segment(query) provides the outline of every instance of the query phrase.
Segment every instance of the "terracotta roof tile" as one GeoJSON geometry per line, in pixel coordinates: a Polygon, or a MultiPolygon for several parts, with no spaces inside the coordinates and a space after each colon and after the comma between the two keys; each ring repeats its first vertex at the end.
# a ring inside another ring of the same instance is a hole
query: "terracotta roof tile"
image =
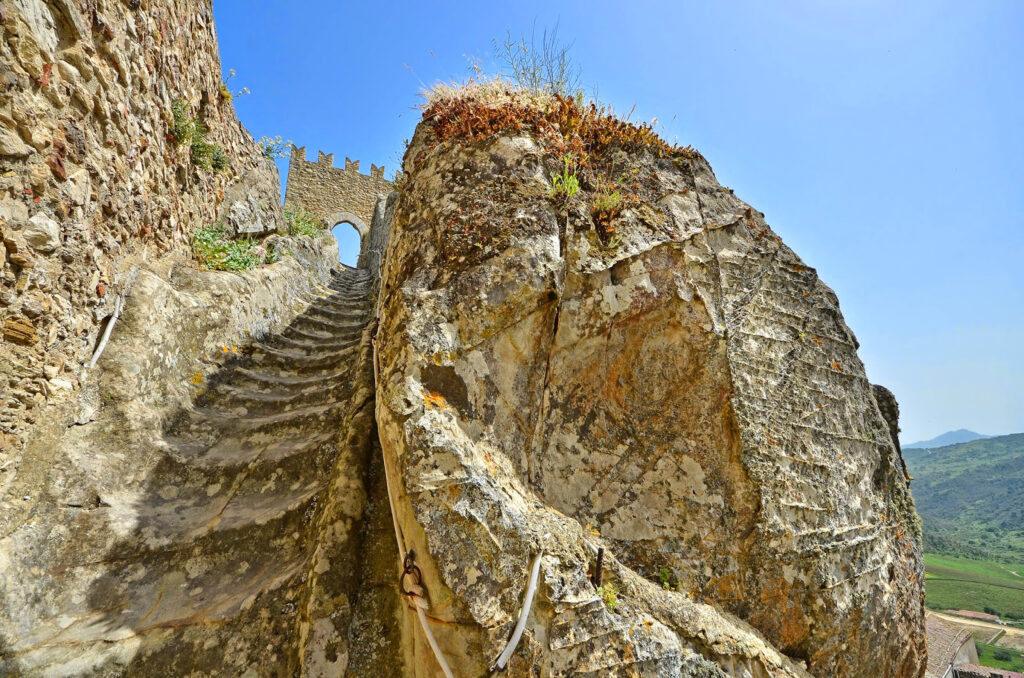
{"type": "Polygon", "coordinates": [[[927,676],[942,676],[953,660],[958,649],[966,642],[971,641],[972,635],[970,631],[941,620],[929,614],[926,618],[926,639],[928,651],[927,676]]]}

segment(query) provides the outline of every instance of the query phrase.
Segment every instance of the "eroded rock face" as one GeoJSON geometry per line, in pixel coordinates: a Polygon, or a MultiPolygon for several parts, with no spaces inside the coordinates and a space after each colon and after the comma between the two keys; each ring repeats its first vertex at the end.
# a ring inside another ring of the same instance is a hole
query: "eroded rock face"
{"type": "Polygon", "coordinates": [[[430,601],[429,622],[457,676],[483,676],[508,639],[521,607],[530,563],[540,553],[540,589],[508,676],[919,676],[923,670],[923,587],[919,532],[897,448],[894,398],[871,390],[835,297],[749,207],[720,186],[702,157],[686,150],[640,149],[610,146],[591,158],[624,193],[621,206],[597,207],[607,188],[581,168],[584,190],[568,199],[550,194],[550,173],[562,170],[562,130],[522,129],[436,143],[430,122],[420,127],[410,148],[401,199],[380,203],[360,256],[360,269],[331,279],[325,243],[285,243],[292,255],[266,269],[241,275],[198,271],[182,263],[192,228],[223,219],[233,233],[266,233],[280,227],[277,178],[222,96],[210,1],[0,0],[0,152],[7,168],[0,186],[0,675],[437,676],[440,670],[396,585],[399,556],[414,549],[430,601]],[[170,136],[172,102],[181,99],[232,160],[223,174],[202,171],[170,136]],[[81,370],[121,298],[124,311],[96,370],[81,370]],[[379,307],[375,392],[369,320],[379,307]],[[602,591],[594,590],[598,548],[605,549],[602,591]]]}
{"type": "MultiPolygon", "coordinates": [[[[776,235],[757,212],[719,185],[706,161],[695,153],[614,152],[604,160],[636,197],[598,228],[593,184],[566,201],[549,196],[549,173],[562,170],[561,157],[538,134],[498,135],[473,142],[436,142],[429,123],[422,123],[406,156],[409,177],[396,210],[383,281],[379,351],[378,426],[406,547],[416,550],[438,625],[437,637],[458,675],[480,675],[501,650],[519,613],[531,556],[543,550],[540,590],[511,675],[715,675],[701,661],[733,675],[815,676],[920,676],[923,670],[923,575],[919,529],[898,455],[832,291],[776,235]],[[619,587],[618,606],[605,605],[591,583],[597,545],[606,548],[604,581],[619,587]]],[[[425,642],[410,650],[417,675],[439,675],[425,642]]]]}

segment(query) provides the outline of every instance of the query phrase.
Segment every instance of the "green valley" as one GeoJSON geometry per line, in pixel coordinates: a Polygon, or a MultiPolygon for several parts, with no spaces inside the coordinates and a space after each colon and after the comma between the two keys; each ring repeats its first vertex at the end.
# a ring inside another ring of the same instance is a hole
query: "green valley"
{"type": "Polygon", "coordinates": [[[913,479],[911,486],[917,508],[923,522],[925,552],[978,560],[1018,564],[1024,561],[1024,433],[975,440],[939,448],[904,450],[904,457],[913,479]]]}

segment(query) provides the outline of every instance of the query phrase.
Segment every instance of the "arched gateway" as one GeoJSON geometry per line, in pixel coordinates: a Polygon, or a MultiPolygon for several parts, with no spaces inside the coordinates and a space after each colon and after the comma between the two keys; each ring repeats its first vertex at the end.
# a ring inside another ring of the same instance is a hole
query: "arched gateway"
{"type": "Polygon", "coordinates": [[[369,175],[359,173],[359,161],[346,158],[344,170],[333,166],[334,154],[325,154],[319,150],[317,162],[305,161],[306,148],[292,146],[286,188],[285,207],[303,207],[323,220],[324,228],[330,230],[341,223],[348,223],[358,232],[361,242],[365,242],[378,198],[393,191],[394,183],[384,178],[384,166],[371,165],[371,171],[369,175]]]}

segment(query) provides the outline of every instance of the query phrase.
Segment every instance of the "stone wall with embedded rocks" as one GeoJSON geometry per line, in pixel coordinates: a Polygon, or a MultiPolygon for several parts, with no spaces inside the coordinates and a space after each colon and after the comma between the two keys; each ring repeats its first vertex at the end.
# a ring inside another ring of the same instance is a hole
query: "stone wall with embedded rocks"
{"type": "Polygon", "coordinates": [[[221,71],[210,0],[0,0],[0,251],[0,491],[16,469],[19,451],[34,423],[56,416],[43,408],[78,390],[80,373],[125,286],[130,265],[187,248],[193,228],[222,218],[235,231],[267,233],[280,227],[279,178],[272,162],[262,157],[248,132],[239,123],[230,102],[220,95],[221,71]],[[191,162],[189,148],[170,137],[173,100],[182,99],[189,114],[209,128],[208,139],[224,149],[231,164],[222,172],[197,169],[191,162]]]}
{"type": "Polygon", "coordinates": [[[370,175],[361,174],[359,170],[360,161],[345,158],[345,169],[334,167],[334,154],[325,154],[319,150],[317,162],[306,161],[306,147],[292,147],[286,186],[285,207],[302,206],[325,221],[328,228],[345,221],[353,224],[361,235],[365,235],[371,223],[378,198],[386,195],[394,189],[394,183],[384,178],[384,166],[371,165],[370,175]]]}

